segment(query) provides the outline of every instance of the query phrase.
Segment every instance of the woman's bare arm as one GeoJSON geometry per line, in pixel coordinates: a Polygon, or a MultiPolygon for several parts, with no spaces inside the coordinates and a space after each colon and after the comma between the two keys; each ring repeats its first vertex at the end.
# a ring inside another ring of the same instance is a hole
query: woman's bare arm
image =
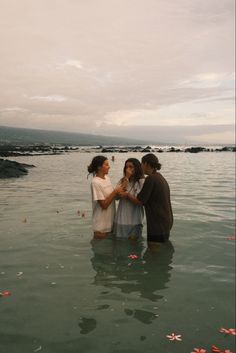
{"type": "Polygon", "coordinates": [[[102,209],[107,209],[109,207],[113,200],[116,196],[116,195],[121,193],[124,190],[122,186],[117,186],[108,197],[104,200],[98,200],[98,202],[100,205],[102,209]]]}
{"type": "Polygon", "coordinates": [[[132,202],[133,203],[138,205],[142,205],[142,204],[141,200],[140,202],[138,198],[134,196],[129,193],[125,192],[121,192],[120,195],[121,197],[126,198],[132,202]]]}

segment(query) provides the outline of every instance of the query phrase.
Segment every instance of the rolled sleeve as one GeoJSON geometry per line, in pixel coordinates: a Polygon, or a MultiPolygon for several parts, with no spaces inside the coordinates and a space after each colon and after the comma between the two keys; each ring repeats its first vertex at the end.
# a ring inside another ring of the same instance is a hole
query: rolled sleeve
{"type": "Polygon", "coordinates": [[[100,185],[94,182],[93,181],[91,185],[92,195],[93,201],[104,200],[105,200],[105,196],[102,189],[100,185]]]}

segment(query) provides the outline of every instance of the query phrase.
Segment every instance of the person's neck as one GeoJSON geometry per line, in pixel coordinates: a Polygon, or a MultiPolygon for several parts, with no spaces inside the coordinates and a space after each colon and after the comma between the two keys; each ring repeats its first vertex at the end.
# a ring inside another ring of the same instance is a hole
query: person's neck
{"type": "Polygon", "coordinates": [[[96,177],[98,177],[104,179],[105,179],[105,174],[101,172],[97,172],[99,173],[96,173],[96,177]]]}

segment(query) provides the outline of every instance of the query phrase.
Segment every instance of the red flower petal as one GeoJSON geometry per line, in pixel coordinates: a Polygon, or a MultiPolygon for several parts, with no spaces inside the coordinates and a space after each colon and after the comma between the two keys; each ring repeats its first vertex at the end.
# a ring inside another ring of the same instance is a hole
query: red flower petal
{"type": "Polygon", "coordinates": [[[10,296],[11,294],[11,292],[7,291],[3,291],[5,292],[0,292],[0,296],[7,297],[5,296],[10,296]]]}
{"type": "Polygon", "coordinates": [[[128,258],[133,259],[137,259],[138,257],[138,256],[134,254],[130,254],[128,257],[128,258]]]}
{"type": "Polygon", "coordinates": [[[236,329],[234,329],[230,328],[229,330],[228,328],[229,333],[232,335],[236,335],[236,329]]]}

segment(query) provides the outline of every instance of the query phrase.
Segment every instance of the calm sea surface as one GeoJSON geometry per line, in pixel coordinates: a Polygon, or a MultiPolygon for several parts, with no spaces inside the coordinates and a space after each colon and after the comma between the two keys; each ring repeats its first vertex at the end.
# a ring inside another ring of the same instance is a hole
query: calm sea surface
{"type": "MultiPolygon", "coordinates": [[[[109,239],[92,242],[90,181],[87,177],[87,166],[95,153],[75,153],[59,156],[19,157],[14,160],[36,165],[24,178],[0,181],[0,292],[10,291],[12,296],[0,297],[0,353],[7,353],[158,353],[191,353],[194,348],[205,348],[210,353],[212,345],[234,352],[234,336],[220,333],[219,328],[234,328],[235,292],[235,240],[229,237],[235,235],[235,156],[232,152],[191,154],[187,153],[163,153],[158,156],[163,166],[162,172],[170,184],[175,221],[170,244],[163,246],[157,254],[150,253],[146,246],[146,229],[143,234],[143,241],[139,244],[109,239]],[[166,335],[173,333],[182,335],[182,341],[169,341],[166,335]],[[127,257],[135,253],[139,259],[131,260],[127,257]]],[[[121,175],[125,159],[131,156],[141,158],[142,154],[115,154],[115,163],[111,162],[110,176],[114,185],[121,175]]]]}

